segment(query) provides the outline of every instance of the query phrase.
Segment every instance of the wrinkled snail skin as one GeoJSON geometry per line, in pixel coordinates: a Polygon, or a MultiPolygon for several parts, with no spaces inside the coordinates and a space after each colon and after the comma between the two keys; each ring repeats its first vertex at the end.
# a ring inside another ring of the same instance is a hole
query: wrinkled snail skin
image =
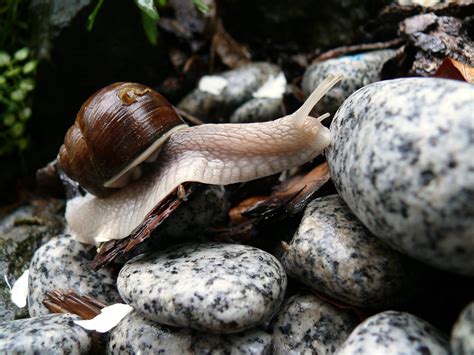
{"type": "Polygon", "coordinates": [[[149,212],[178,186],[187,181],[223,185],[247,181],[277,173],[305,163],[319,155],[330,142],[330,132],[315,118],[308,115],[318,99],[342,78],[333,77],[326,80],[294,114],[269,122],[246,124],[209,124],[186,128],[175,132],[164,145],[154,166],[150,173],[135,181],[106,198],[101,199],[89,194],[69,201],[66,210],[66,218],[71,232],[79,241],[94,244],[113,239],[120,239],[129,235],[144,219],[149,212]]]}

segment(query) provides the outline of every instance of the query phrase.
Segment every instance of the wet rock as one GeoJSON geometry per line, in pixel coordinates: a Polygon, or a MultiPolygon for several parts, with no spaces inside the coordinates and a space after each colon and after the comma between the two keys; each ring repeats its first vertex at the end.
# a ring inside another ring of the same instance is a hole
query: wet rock
{"type": "Polygon", "coordinates": [[[315,290],[345,303],[362,307],[378,307],[396,304],[405,299],[413,284],[414,277],[410,277],[412,264],[400,254],[385,245],[368,231],[353,214],[337,194],[314,199],[307,207],[300,225],[286,252],[282,255],[282,263],[289,274],[315,290]]]}
{"type": "Polygon", "coordinates": [[[455,324],[454,324],[451,335],[451,342],[450,340],[451,350],[453,355],[474,354],[474,302],[472,302],[464,308],[455,324]]]}
{"type": "Polygon", "coordinates": [[[474,187],[474,153],[472,115],[472,98],[474,94],[474,87],[466,83],[435,78],[407,78],[374,83],[361,89],[349,97],[337,112],[331,127],[332,141],[326,153],[332,178],[340,195],[354,213],[373,234],[402,252],[438,268],[474,276],[474,244],[471,239],[474,232],[474,206],[472,202],[474,187]]]}
{"type": "Polygon", "coordinates": [[[261,250],[245,245],[218,243],[178,245],[156,253],[137,257],[129,261],[120,272],[117,283],[118,289],[123,299],[146,317],[157,322],[174,326],[182,326],[213,333],[235,333],[252,327],[262,322],[274,312],[281,303],[286,289],[287,278],[282,266],[273,256],[261,250]]]}
{"type": "Polygon", "coordinates": [[[395,355],[410,354],[449,354],[448,344],[444,336],[437,331],[432,325],[417,317],[407,313],[391,311],[387,311],[375,315],[367,319],[355,329],[341,347],[337,353],[338,355],[374,354],[391,354],[395,355]]]}
{"type": "Polygon", "coordinates": [[[129,315],[116,327],[110,332],[107,348],[107,353],[111,354],[147,352],[152,349],[154,353],[189,354],[270,354],[272,339],[270,335],[261,330],[253,329],[238,334],[220,335],[201,333],[188,329],[172,328],[164,326],[149,320],[136,312],[134,312],[129,315]]]}
{"type": "Polygon", "coordinates": [[[38,317],[0,323],[0,353],[19,354],[38,354],[43,353],[66,354],[88,354],[91,347],[91,340],[90,333],[78,325],[74,324],[74,320],[82,320],[79,316],[68,314],[51,314],[38,317]]]}
{"type": "Polygon", "coordinates": [[[192,354],[190,349],[191,345],[191,331],[167,328],[145,318],[136,312],[132,312],[115,327],[109,332],[109,340],[107,346],[107,354],[120,354],[127,353],[131,354],[151,352],[169,354],[192,354]]]}
{"type": "Polygon", "coordinates": [[[292,296],[287,301],[280,311],[273,326],[274,342],[274,354],[301,354],[305,353],[326,354],[333,354],[343,343],[358,323],[356,315],[352,311],[340,309],[322,300],[313,294],[307,293],[303,293],[292,296]]]}
{"type": "Polygon", "coordinates": [[[308,67],[303,77],[302,87],[307,96],[330,74],[341,74],[345,77],[341,82],[328,92],[321,100],[320,106],[327,112],[334,113],[344,101],[348,97],[358,89],[371,83],[376,82],[381,80],[381,73],[383,65],[396,54],[395,50],[386,49],[353,55],[345,56],[316,63],[308,67]]]}
{"type": "MultiPolygon", "coordinates": [[[[22,274],[28,267],[31,259],[34,253],[39,247],[53,236],[61,232],[64,227],[64,220],[62,216],[64,205],[63,201],[56,200],[52,200],[48,202],[42,201],[37,201],[30,205],[24,206],[19,208],[12,213],[0,219],[0,275],[4,275],[12,285],[22,274]]],[[[27,317],[28,313],[27,308],[19,308],[10,301],[10,290],[4,282],[0,282],[0,321],[4,321],[27,317]]]]}
{"type": "Polygon", "coordinates": [[[272,336],[262,330],[256,329],[251,329],[244,332],[236,334],[220,335],[197,333],[193,339],[193,353],[202,355],[207,354],[235,354],[258,355],[256,354],[268,355],[272,354],[272,336]]]}
{"type": "Polygon", "coordinates": [[[186,96],[178,105],[179,108],[201,119],[206,122],[222,122],[227,121],[232,112],[240,106],[253,98],[253,94],[271,78],[277,78],[281,71],[276,65],[262,62],[260,63],[254,63],[216,75],[211,77],[211,83],[217,81],[220,85],[224,85],[218,91],[212,92],[213,85],[204,84],[203,79],[201,79],[200,88],[197,88],[186,96]]]}
{"type": "Polygon", "coordinates": [[[104,268],[95,272],[90,269],[89,264],[92,258],[87,247],[68,236],[61,236],[51,240],[40,248],[35,254],[30,264],[29,281],[29,288],[28,303],[30,316],[34,317],[50,313],[42,303],[46,292],[56,289],[73,289],[78,293],[93,297],[106,304],[116,303],[121,301],[116,289],[114,276],[109,270],[104,268]]]}
{"type": "Polygon", "coordinates": [[[283,116],[281,109],[282,99],[262,98],[255,98],[250,100],[245,103],[232,113],[230,120],[231,123],[242,123],[263,122],[273,120],[283,116]]]}

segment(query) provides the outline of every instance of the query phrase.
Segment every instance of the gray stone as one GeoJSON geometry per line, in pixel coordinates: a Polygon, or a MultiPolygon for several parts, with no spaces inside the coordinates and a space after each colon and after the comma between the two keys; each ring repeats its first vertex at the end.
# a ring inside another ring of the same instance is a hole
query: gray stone
{"type": "Polygon", "coordinates": [[[107,346],[107,354],[123,354],[154,353],[191,355],[191,340],[192,334],[190,330],[167,328],[145,318],[136,312],[133,312],[128,315],[114,328],[109,332],[109,340],[107,346]]]}
{"type": "Polygon", "coordinates": [[[293,296],[288,300],[282,308],[277,317],[273,327],[274,340],[273,341],[275,355],[312,353],[315,354],[333,354],[343,343],[358,323],[357,315],[349,310],[340,309],[310,293],[302,293],[293,296]]]}
{"type": "Polygon", "coordinates": [[[136,312],[132,312],[109,333],[109,338],[107,349],[108,354],[141,353],[189,354],[271,354],[272,337],[264,331],[257,329],[252,329],[236,334],[220,335],[197,332],[193,330],[167,327],[149,320],[136,312]]]}
{"type": "Polygon", "coordinates": [[[229,117],[233,111],[247,101],[252,99],[252,94],[258,90],[271,76],[277,77],[281,71],[279,67],[273,64],[263,62],[249,64],[233,70],[227,71],[217,75],[227,80],[228,84],[218,96],[214,94],[202,91],[197,88],[182,99],[178,106],[181,109],[201,119],[206,122],[213,122],[217,121],[221,122],[228,121],[229,117]]]}
{"type": "MultiPolygon", "coordinates": [[[[17,280],[28,267],[31,259],[35,251],[52,237],[62,232],[64,225],[64,218],[62,217],[64,205],[63,201],[55,200],[51,200],[46,203],[43,201],[30,205],[22,206],[10,214],[0,219],[0,275],[4,275],[8,280],[11,285],[17,280]]],[[[28,308],[19,308],[10,301],[10,290],[5,282],[0,282],[0,321],[4,321],[28,317],[28,308]]]]}
{"type": "Polygon", "coordinates": [[[281,99],[263,98],[255,98],[250,100],[245,103],[232,113],[230,120],[231,123],[242,123],[263,122],[273,120],[283,116],[281,109],[282,101],[281,99]]]}
{"type": "Polygon", "coordinates": [[[474,194],[474,143],[473,106],[474,86],[457,81],[431,78],[406,78],[376,83],[366,86],[349,97],[337,112],[331,127],[332,141],[326,152],[332,178],[339,193],[352,211],[372,233],[402,252],[438,268],[474,276],[474,206],[472,202],[474,194]]]}
{"type": "Polygon", "coordinates": [[[88,247],[78,242],[74,239],[68,236],[61,236],[51,240],[40,248],[35,254],[30,264],[29,279],[29,286],[28,303],[30,316],[34,317],[50,313],[42,303],[43,299],[47,292],[56,289],[72,289],[80,294],[91,296],[106,304],[121,302],[120,296],[118,295],[115,284],[115,279],[110,271],[106,267],[94,272],[89,265],[91,259],[88,255],[88,247]]]}
{"type": "Polygon", "coordinates": [[[386,354],[395,355],[418,354],[422,355],[427,354],[433,354],[440,355],[449,354],[449,350],[447,341],[441,333],[431,325],[425,321],[417,317],[407,313],[391,311],[387,311],[375,315],[367,319],[355,329],[341,347],[337,353],[339,355],[356,355],[375,354],[382,355],[386,354]]]}
{"type": "Polygon", "coordinates": [[[262,322],[276,310],[283,300],[287,281],[284,269],[274,257],[264,251],[245,245],[217,243],[178,245],[153,254],[140,256],[129,261],[120,272],[117,283],[118,289],[123,299],[146,317],[157,322],[174,326],[182,326],[213,333],[235,333],[252,327],[262,322]]]}
{"type": "Polygon", "coordinates": [[[451,350],[453,355],[461,355],[474,354],[474,302],[472,302],[464,308],[456,322],[453,327],[451,334],[451,342],[450,340],[451,350]]]}
{"type": "Polygon", "coordinates": [[[384,64],[396,54],[395,50],[387,49],[352,55],[331,59],[313,64],[307,68],[303,77],[302,86],[307,96],[330,74],[342,74],[345,78],[326,94],[321,100],[320,106],[327,112],[334,113],[344,101],[348,97],[358,89],[371,83],[376,82],[381,80],[381,71],[384,64]]]}
{"type": "Polygon", "coordinates": [[[288,248],[282,257],[282,263],[289,274],[313,289],[345,303],[361,307],[378,307],[396,304],[403,300],[414,283],[410,268],[411,262],[384,244],[366,229],[337,195],[332,195],[313,200],[307,207],[299,227],[288,248]]]}
{"type": "Polygon", "coordinates": [[[91,337],[89,332],[73,322],[82,319],[78,316],[70,314],[51,314],[38,317],[0,323],[0,353],[5,354],[88,354],[91,347],[91,337]]]}

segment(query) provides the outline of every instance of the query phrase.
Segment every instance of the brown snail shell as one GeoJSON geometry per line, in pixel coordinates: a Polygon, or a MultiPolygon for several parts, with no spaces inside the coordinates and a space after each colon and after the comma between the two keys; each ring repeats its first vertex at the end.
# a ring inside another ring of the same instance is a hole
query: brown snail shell
{"type": "Polygon", "coordinates": [[[59,151],[58,160],[59,168],[88,191],[99,197],[105,197],[118,188],[126,185],[130,178],[139,178],[140,170],[135,167],[152,156],[173,132],[186,126],[169,102],[162,96],[153,90],[143,85],[134,83],[114,83],[96,92],[83,104],[76,117],[74,125],[67,131],[64,142],[59,151]]]}

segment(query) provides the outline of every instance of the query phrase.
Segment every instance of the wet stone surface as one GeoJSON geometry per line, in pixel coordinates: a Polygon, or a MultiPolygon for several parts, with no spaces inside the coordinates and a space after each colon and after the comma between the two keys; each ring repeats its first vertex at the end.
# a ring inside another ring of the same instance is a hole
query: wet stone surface
{"type": "Polygon", "coordinates": [[[472,302],[464,308],[456,322],[453,327],[451,334],[451,340],[450,342],[453,355],[474,354],[474,302],[472,302]]]}
{"type": "Polygon", "coordinates": [[[274,312],[283,300],[287,282],[287,278],[284,269],[274,257],[263,251],[246,245],[218,243],[203,243],[178,245],[156,253],[137,257],[129,261],[120,272],[117,283],[118,290],[124,300],[147,318],[167,325],[188,327],[203,331],[215,333],[235,333],[252,327],[262,322],[274,312]]]}
{"type": "Polygon", "coordinates": [[[85,354],[89,352],[91,345],[91,340],[89,332],[74,323],[74,320],[80,320],[80,317],[72,314],[52,314],[38,317],[0,323],[0,353],[11,354],[40,354],[44,353],[65,354],[85,354]]]}
{"type": "Polygon", "coordinates": [[[394,355],[411,354],[437,354],[441,355],[445,354],[449,354],[449,346],[444,336],[428,323],[417,317],[407,313],[391,311],[387,311],[375,315],[367,319],[356,328],[340,348],[338,355],[375,354],[385,354],[389,353],[394,355]]]}
{"type": "Polygon", "coordinates": [[[287,250],[282,256],[282,263],[289,274],[316,291],[345,303],[361,307],[377,307],[397,304],[409,295],[409,290],[414,286],[410,268],[413,263],[385,245],[368,231],[353,214],[337,194],[314,199],[307,207],[300,225],[287,250]]]}
{"type": "Polygon", "coordinates": [[[227,83],[220,94],[211,93],[197,88],[186,96],[178,105],[180,109],[201,119],[206,122],[227,121],[232,112],[247,101],[252,100],[252,95],[272,77],[277,77],[281,71],[279,67],[273,64],[262,62],[257,62],[232,70],[216,75],[219,78],[224,79],[227,83]]]}
{"type": "Polygon", "coordinates": [[[340,309],[324,301],[315,295],[308,293],[300,293],[287,300],[279,313],[273,326],[274,346],[274,354],[299,354],[303,353],[326,354],[331,354],[335,353],[358,323],[358,319],[354,313],[348,310],[340,309]]]}
{"type": "Polygon", "coordinates": [[[395,50],[387,49],[340,57],[313,64],[307,68],[303,78],[302,86],[307,96],[329,75],[343,74],[344,79],[325,95],[321,100],[321,106],[330,113],[334,113],[344,101],[348,97],[358,89],[371,83],[381,80],[381,72],[384,64],[396,54],[395,50]]]}
{"type": "Polygon", "coordinates": [[[326,153],[332,178],[340,195],[354,213],[372,233],[402,252],[438,268],[468,275],[474,275],[474,244],[471,239],[474,234],[474,205],[472,199],[474,188],[474,155],[472,113],[473,86],[462,82],[431,78],[408,78],[379,82],[362,88],[347,99],[336,114],[331,127],[332,141],[326,153]]]}
{"type": "Polygon", "coordinates": [[[101,269],[96,272],[91,270],[89,264],[91,260],[88,254],[90,246],[86,246],[80,243],[68,236],[61,236],[51,240],[40,248],[35,254],[30,264],[29,281],[29,288],[28,303],[30,316],[33,317],[49,313],[46,307],[42,304],[45,294],[49,291],[56,289],[72,289],[81,294],[87,295],[107,304],[121,302],[120,296],[118,295],[115,284],[115,279],[110,271],[105,268],[101,269]]]}

